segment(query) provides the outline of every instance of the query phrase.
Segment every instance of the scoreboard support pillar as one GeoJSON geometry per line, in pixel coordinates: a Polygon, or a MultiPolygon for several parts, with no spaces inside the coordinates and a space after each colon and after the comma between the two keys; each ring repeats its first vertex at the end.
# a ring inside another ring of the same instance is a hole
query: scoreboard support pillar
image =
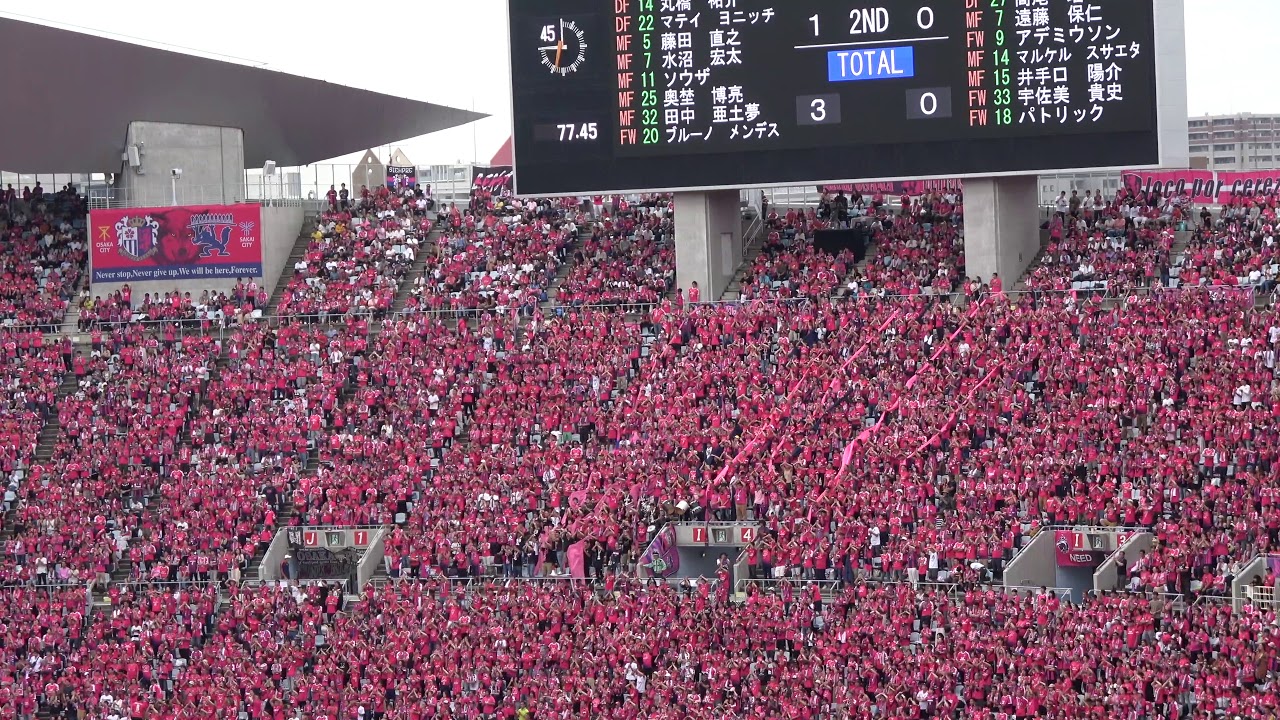
{"type": "Polygon", "coordinates": [[[693,282],[697,282],[702,302],[718,299],[729,285],[743,256],[740,198],[738,190],[675,193],[675,240],[677,287],[687,294],[693,282]]]}
{"type": "Polygon", "coordinates": [[[1037,189],[1038,179],[1034,175],[964,180],[966,273],[987,283],[998,273],[1006,290],[1010,291],[1039,251],[1041,243],[1037,189]]]}

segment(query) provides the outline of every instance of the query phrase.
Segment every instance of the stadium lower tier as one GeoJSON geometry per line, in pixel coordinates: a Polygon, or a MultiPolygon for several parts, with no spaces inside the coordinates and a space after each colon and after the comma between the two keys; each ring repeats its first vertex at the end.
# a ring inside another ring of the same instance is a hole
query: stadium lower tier
{"type": "Polygon", "coordinates": [[[3,649],[0,703],[6,717],[26,718],[41,710],[58,717],[92,720],[159,718],[312,718],[319,720],[374,718],[851,718],[1274,718],[1278,708],[1276,626],[1271,613],[1234,613],[1224,604],[1181,605],[1158,598],[1099,596],[1080,606],[1061,602],[1052,594],[1015,595],[972,589],[947,593],[904,585],[856,585],[828,602],[800,587],[778,594],[752,593],[743,604],[730,603],[708,586],[685,592],[664,586],[589,589],[581,583],[511,583],[465,588],[442,583],[406,583],[367,590],[364,600],[342,610],[335,591],[325,588],[269,587],[233,591],[221,602],[213,589],[113,591],[111,609],[86,614],[83,592],[6,589],[0,608],[3,649]]]}

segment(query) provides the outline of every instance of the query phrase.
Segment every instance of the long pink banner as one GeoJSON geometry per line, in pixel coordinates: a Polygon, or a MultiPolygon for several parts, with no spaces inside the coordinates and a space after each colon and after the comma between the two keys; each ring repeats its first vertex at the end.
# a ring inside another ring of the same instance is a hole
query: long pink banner
{"type": "Polygon", "coordinates": [[[1194,170],[1130,170],[1121,174],[1124,187],[1132,192],[1159,192],[1164,195],[1179,195],[1187,197],[1194,203],[1227,205],[1239,199],[1263,197],[1280,194],[1280,170],[1253,171],[1249,172],[1194,170]]]}
{"type": "Polygon", "coordinates": [[[872,195],[878,193],[894,196],[905,194],[913,196],[923,195],[936,192],[941,193],[952,191],[958,192],[963,190],[963,180],[953,179],[919,180],[833,184],[819,186],[819,191],[831,193],[841,192],[850,193],[857,192],[864,195],[872,195]]]}

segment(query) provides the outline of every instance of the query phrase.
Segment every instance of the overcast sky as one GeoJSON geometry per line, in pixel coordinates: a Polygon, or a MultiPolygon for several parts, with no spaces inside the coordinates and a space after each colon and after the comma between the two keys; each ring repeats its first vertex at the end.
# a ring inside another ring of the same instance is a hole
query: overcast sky
{"type": "MultiPolygon", "coordinates": [[[[62,0],[50,4],[0,0],[0,15],[210,56],[227,56],[280,71],[461,108],[472,108],[493,116],[470,127],[407,141],[400,145],[417,165],[487,161],[510,134],[505,0],[411,0],[401,3],[300,2],[296,0],[115,0],[62,0]]],[[[1194,115],[1240,112],[1280,113],[1280,87],[1258,86],[1254,78],[1269,75],[1253,71],[1272,67],[1275,51],[1275,29],[1280,27],[1280,0],[1186,0],[1189,110],[1194,115]]],[[[110,82],[109,69],[104,69],[103,80],[110,82]]]]}

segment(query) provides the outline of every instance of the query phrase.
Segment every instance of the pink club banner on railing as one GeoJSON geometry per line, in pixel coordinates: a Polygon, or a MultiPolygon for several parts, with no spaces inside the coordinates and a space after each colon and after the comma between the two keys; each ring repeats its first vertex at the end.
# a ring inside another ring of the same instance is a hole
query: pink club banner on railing
{"type": "Polygon", "coordinates": [[[1122,173],[1122,181],[1125,188],[1132,192],[1158,192],[1164,195],[1178,195],[1188,197],[1193,203],[1227,205],[1237,200],[1268,196],[1280,193],[1280,170],[1257,171],[1161,170],[1132,170],[1122,173]]]}
{"type": "Polygon", "coordinates": [[[850,193],[857,192],[864,195],[872,195],[879,193],[890,196],[910,195],[917,196],[932,193],[959,192],[963,190],[963,180],[952,178],[951,179],[917,180],[832,184],[818,186],[819,192],[835,193],[839,192],[850,193]]]}
{"type": "Polygon", "coordinates": [[[255,204],[93,210],[90,214],[92,253],[92,282],[99,283],[220,278],[261,277],[263,272],[261,226],[261,207],[255,204]]]}

